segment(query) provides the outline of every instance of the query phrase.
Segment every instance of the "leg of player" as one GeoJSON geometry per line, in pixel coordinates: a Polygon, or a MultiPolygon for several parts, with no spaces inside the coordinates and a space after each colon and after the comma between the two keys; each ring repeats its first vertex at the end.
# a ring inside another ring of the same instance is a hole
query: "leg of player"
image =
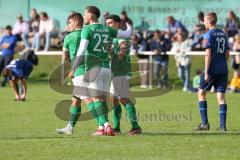
{"type": "Polygon", "coordinates": [[[68,124],[65,128],[60,129],[56,129],[56,131],[60,134],[73,134],[73,129],[77,122],[80,116],[81,112],[80,100],[78,98],[74,97],[72,97],[72,103],[70,109],[69,123],[68,124]]]}
{"type": "Polygon", "coordinates": [[[202,122],[201,123],[196,130],[209,130],[210,128],[209,121],[208,123],[207,108],[206,93],[206,91],[202,89],[199,89],[198,93],[199,109],[201,117],[202,122]]]}
{"type": "Polygon", "coordinates": [[[10,85],[14,93],[15,97],[14,101],[15,100],[16,101],[20,101],[20,96],[18,88],[18,80],[16,79],[14,80],[10,80],[9,83],[10,81],[10,85]]]}
{"type": "Polygon", "coordinates": [[[136,109],[134,105],[130,100],[129,98],[121,98],[120,100],[121,104],[123,104],[127,112],[128,117],[132,126],[132,128],[129,133],[129,135],[134,135],[143,133],[142,132],[142,130],[139,125],[137,120],[136,109]]]}
{"type": "Polygon", "coordinates": [[[104,129],[103,123],[102,125],[99,125],[99,118],[97,113],[95,107],[94,101],[90,98],[87,98],[82,101],[87,105],[88,109],[92,114],[92,115],[96,121],[97,125],[98,123],[98,128],[96,132],[91,135],[97,136],[100,136],[105,134],[104,129]]]}
{"type": "Polygon", "coordinates": [[[108,121],[108,109],[106,101],[96,100],[94,103],[94,109],[95,113],[97,116],[96,120],[98,125],[98,127],[95,133],[94,133],[91,135],[97,136],[101,136],[106,134],[105,128],[104,124],[109,124],[108,121]],[[95,105],[96,103],[96,107],[95,105]]]}
{"type": "Polygon", "coordinates": [[[107,114],[107,109],[106,109],[107,107],[106,98],[101,96],[98,96],[93,98],[96,112],[98,116],[99,120],[99,126],[100,126],[104,125],[104,129],[106,134],[109,136],[113,136],[115,135],[111,126],[108,119],[107,114]]]}
{"type": "Polygon", "coordinates": [[[122,111],[121,105],[120,104],[118,98],[117,98],[113,96],[111,98],[114,106],[113,107],[113,129],[115,134],[120,134],[121,132],[120,127],[120,123],[122,111]]]}
{"type": "Polygon", "coordinates": [[[111,70],[108,68],[102,68],[96,67],[89,70],[89,73],[90,77],[95,77],[93,82],[90,83],[89,88],[89,92],[93,101],[94,101],[95,109],[99,119],[99,127],[104,126],[104,130],[107,136],[113,136],[115,135],[111,126],[108,119],[108,112],[107,105],[106,101],[110,91],[110,84],[109,86],[111,79],[111,70]]]}
{"type": "Polygon", "coordinates": [[[220,131],[227,131],[226,126],[227,109],[227,105],[225,99],[225,94],[223,93],[217,92],[217,98],[219,106],[220,120],[220,127],[217,129],[220,131]]]}
{"type": "Polygon", "coordinates": [[[76,123],[78,120],[80,116],[81,112],[80,99],[73,97],[72,100],[72,104],[70,110],[70,118],[69,122],[73,128],[76,124],[76,123]]]}
{"type": "Polygon", "coordinates": [[[99,122],[96,110],[95,109],[94,101],[90,98],[85,98],[87,99],[83,99],[83,101],[87,106],[88,109],[92,114],[93,117],[96,121],[98,125],[99,122]]]}
{"type": "Polygon", "coordinates": [[[121,84],[123,83],[114,82],[116,81],[116,77],[113,77],[111,84],[110,89],[111,96],[110,96],[112,104],[113,104],[113,129],[115,134],[118,135],[121,133],[120,127],[120,123],[122,111],[121,105],[120,105],[118,92],[117,90],[120,84],[121,84]],[[118,87],[115,86],[118,84],[118,87]]]}

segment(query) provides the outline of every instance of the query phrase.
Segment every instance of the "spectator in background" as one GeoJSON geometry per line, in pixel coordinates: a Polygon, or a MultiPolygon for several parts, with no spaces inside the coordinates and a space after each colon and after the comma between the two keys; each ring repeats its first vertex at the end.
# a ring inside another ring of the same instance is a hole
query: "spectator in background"
{"type": "Polygon", "coordinates": [[[233,47],[235,42],[234,43],[235,39],[234,41],[235,37],[236,36],[228,38],[229,47],[230,51],[233,51],[233,47]]]}
{"type": "Polygon", "coordinates": [[[195,30],[193,35],[192,37],[192,41],[191,50],[196,51],[202,51],[204,50],[203,43],[204,35],[205,31],[200,28],[202,27],[195,26],[195,30]]]}
{"type": "Polygon", "coordinates": [[[103,16],[103,20],[102,24],[106,25],[106,18],[111,14],[109,12],[105,12],[103,16]]]}
{"type": "MultiPolygon", "coordinates": [[[[12,33],[12,28],[9,24],[7,27],[6,25],[5,31],[5,35],[1,38],[0,45],[0,49],[2,50],[2,54],[0,58],[0,73],[2,73],[3,68],[9,64],[13,58],[15,46],[16,46],[17,38],[12,33]]],[[[1,85],[1,86],[5,86],[7,80],[5,77],[1,85]]]]}
{"type": "Polygon", "coordinates": [[[19,41],[23,40],[25,48],[26,49],[30,49],[30,45],[28,41],[29,25],[26,21],[23,20],[23,16],[21,14],[17,16],[17,20],[13,28],[13,29],[12,33],[17,37],[17,41],[19,41]]]}
{"type": "Polygon", "coordinates": [[[141,82],[140,87],[143,88],[148,88],[148,83],[149,85],[148,81],[149,65],[148,56],[139,54],[140,52],[145,50],[145,47],[141,44],[140,39],[137,35],[133,35],[132,38],[132,43],[131,50],[136,56],[137,54],[138,60],[139,70],[141,82]]]}
{"type": "MultiPolygon", "coordinates": [[[[233,62],[232,67],[234,70],[234,72],[238,72],[240,69],[240,54],[238,55],[233,56],[233,62]]],[[[238,35],[235,35],[234,39],[235,39],[233,46],[233,51],[238,52],[240,53],[240,34],[236,34],[238,35]]],[[[237,73],[234,74],[237,75],[237,73]]]]}
{"type": "MultiPolygon", "coordinates": [[[[232,78],[229,86],[228,89],[231,92],[240,92],[240,54],[238,55],[232,56],[232,68],[234,69],[233,76],[232,78]]],[[[233,51],[238,52],[240,53],[240,34],[237,34],[234,36],[233,51]]]]}
{"type": "Polygon", "coordinates": [[[235,71],[233,75],[233,78],[232,78],[229,86],[228,89],[230,92],[238,92],[239,94],[240,90],[240,71],[238,70],[239,71],[235,71]]]}
{"type": "Polygon", "coordinates": [[[198,16],[198,23],[196,24],[197,28],[198,26],[201,31],[205,31],[206,29],[205,25],[204,24],[204,13],[201,11],[199,12],[197,18],[198,16]]]}
{"type": "Polygon", "coordinates": [[[204,50],[203,45],[203,36],[205,32],[206,29],[204,23],[204,13],[200,11],[198,14],[198,21],[196,25],[194,27],[194,32],[192,36],[191,37],[193,41],[192,46],[192,50],[195,51],[200,51],[204,50]]]}
{"type": "Polygon", "coordinates": [[[123,24],[127,22],[129,24],[132,26],[133,26],[133,22],[132,21],[128,16],[126,11],[122,11],[120,16],[123,21],[122,24],[123,22],[123,24]]]}
{"type": "Polygon", "coordinates": [[[182,82],[183,82],[183,86],[184,86],[182,90],[185,91],[189,91],[191,90],[190,83],[190,73],[191,61],[191,57],[188,55],[186,55],[186,51],[187,52],[191,50],[191,42],[187,39],[186,39],[185,35],[181,34],[178,34],[177,38],[176,36],[176,42],[173,43],[172,52],[176,53],[175,54],[176,65],[178,68],[178,75],[182,82]]]}
{"type": "Polygon", "coordinates": [[[156,54],[156,58],[155,58],[157,66],[157,70],[158,86],[156,87],[160,88],[163,87],[164,83],[162,83],[162,80],[167,81],[168,81],[168,72],[167,74],[168,66],[169,56],[165,53],[171,49],[171,42],[170,40],[165,38],[163,33],[159,30],[156,30],[153,35],[153,38],[151,42],[150,43],[150,51],[152,51],[156,54]],[[161,76],[163,76],[163,79],[161,79],[161,76]]]}
{"type": "Polygon", "coordinates": [[[140,43],[140,39],[139,36],[138,36],[135,34],[133,34],[131,38],[132,41],[131,50],[134,54],[138,54],[139,51],[143,51],[143,47],[140,43]]]}
{"type": "Polygon", "coordinates": [[[29,22],[30,30],[29,36],[32,37],[37,33],[39,32],[40,17],[35,8],[34,7],[31,11],[31,18],[29,22]]]}
{"type": "Polygon", "coordinates": [[[173,41],[175,41],[177,36],[180,34],[185,35],[183,36],[188,37],[188,30],[186,28],[180,21],[176,20],[175,19],[173,16],[169,16],[167,17],[168,27],[168,32],[170,39],[171,37],[173,41]]]}
{"type": "Polygon", "coordinates": [[[226,24],[224,29],[227,34],[229,37],[233,37],[237,34],[240,27],[240,23],[239,19],[233,11],[229,11],[228,14],[228,16],[226,20],[226,24]]]}
{"type": "Polygon", "coordinates": [[[39,32],[34,35],[34,40],[32,49],[33,47],[37,52],[40,48],[40,42],[41,38],[45,37],[45,44],[44,51],[48,51],[50,47],[50,42],[51,38],[58,37],[59,31],[56,25],[55,24],[53,19],[49,18],[47,13],[45,12],[41,12],[40,15],[40,21],[39,32]]]}
{"type": "Polygon", "coordinates": [[[151,40],[152,34],[151,32],[147,30],[143,30],[142,33],[143,34],[139,34],[140,36],[140,42],[143,47],[143,51],[149,51],[149,44],[151,40]]]}

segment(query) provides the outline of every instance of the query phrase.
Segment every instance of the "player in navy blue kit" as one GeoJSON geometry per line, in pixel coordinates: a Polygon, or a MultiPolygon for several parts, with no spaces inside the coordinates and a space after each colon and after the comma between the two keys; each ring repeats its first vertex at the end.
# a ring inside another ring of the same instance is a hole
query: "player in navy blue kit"
{"type": "Polygon", "coordinates": [[[25,60],[21,60],[18,59],[11,61],[12,62],[8,65],[7,65],[3,72],[3,75],[8,78],[11,86],[13,90],[15,96],[15,100],[18,101],[25,101],[26,96],[27,92],[27,87],[26,80],[31,73],[33,69],[33,65],[31,61],[25,60]],[[19,80],[20,81],[22,88],[22,93],[20,93],[18,85],[19,80]]]}
{"type": "Polygon", "coordinates": [[[205,26],[208,30],[204,36],[204,43],[206,51],[205,60],[205,70],[201,77],[199,90],[198,95],[200,115],[201,115],[202,123],[198,126],[197,130],[209,130],[210,128],[207,115],[207,110],[206,91],[210,90],[213,86],[216,92],[218,102],[220,111],[220,127],[217,129],[220,131],[226,131],[226,127],[227,105],[225,99],[225,92],[227,87],[228,75],[227,63],[227,59],[229,55],[229,47],[227,37],[225,33],[221,30],[216,28],[217,18],[217,14],[212,12],[206,15],[204,19],[205,26]]]}

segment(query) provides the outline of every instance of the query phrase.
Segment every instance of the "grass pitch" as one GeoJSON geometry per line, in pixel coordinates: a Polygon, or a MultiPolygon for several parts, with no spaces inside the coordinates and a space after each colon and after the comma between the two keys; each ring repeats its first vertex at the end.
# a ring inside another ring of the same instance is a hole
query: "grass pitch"
{"type": "MultiPolygon", "coordinates": [[[[106,159],[140,159],[144,160],[157,159],[182,159],[186,160],[201,159],[209,159],[213,160],[228,159],[234,159],[238,160],[240,156],[239,150],[240,138],[240,111],[239,94],[227,94],[228,110],[228,114],[227,123],[229,131],[225,134],[219,134],[216,130],[219,124],[219,113],[215,95],[210,93],[208,96],[208,112],[211,129],[209,132],[197,132],[192,130],[198,125],[200,121],[196,95],[174,90],[167,94],[161,96],[148,98],[137,98],[137,110],[139,121],[144,133],[139,136],[128,136],[128,130],[130,129],[129,120],[128,122],[123,108],[122,129],[123,135],[112,137],[93,137],[89,135],[95,131],[96,127],[94,120],[79,122],[76,126],[75,131],[73,135],[58,135],[55,131],[56,128],[63,127],[68,123],[60,120],[55,114],[55,107],[58,102],[65,99],[70,99],[71,95],[65,95],[57,93],[50,88],[47,82],[49,74],[60,64],[61,57],[57,56],[40,56],[40,65],[35,68],[29,80],[29,92],[26,102],[14,102],[12,92],[10,87],[0,88],[0,160],[25,160],[29,159],[40,160],[62,160],[89,159],[93,160],[98,159],[106,159]]],[[[175,62],[171,56],[169,68],[169,72],[170,82],[175,84],[177,89],[181,89],[181,83],[177,77],[175,62]]],[[[203,68],[204,61],[203,57],[193,57],[193,63],[191,71],[192,78],[196,69],[203,68]]],[[[83,106],[83,112],[86,112],[86,107],[83,106]]],[[[137,61],[134,57],[132,61],[137,61]]],[[[112,117],[110,112],[109,117],[112,117]]]]}
{"type": "MultiPolygon", "coordinates": [[[[227,94],[228,108],[228,117],[227,122],[229,131],[225,134],[221,134],[215,131],[219,123],[219,116],[217,103],[214,94],[208,95],[209,117],[211,128],[210,132],[197,132],[192,130],[200,123],[200,119],[195,94],[184,93],[179,91],[172,91],[168,94],[157,97],[137,99],[137,108],[140,124],[144,133],[139,136],[128,136],[128,131],[130,127],[129,123],[126,119],[124,108],[123,110],[122,127],[123,135],[112,137],[94,137],[90,136],[96,127],[94,120],[79,122],[76,126],[75,131],[73,135],[58,135],[55,131],[56,128],[65,126],[66,122],[58,119],[54,113],[55,106],[60,100],[69,99],[71,95],[63,95],[55,92],[45,83],[34,83],[29,85],[29,94],[26,102],[14,102],[11,91],[9,87],[0,88],[0,118],[1,129],[0,136],[0,159],[6,160],[10,159],[14,160],[17,159],[52,160],[59,159],[63,160],[84,159],[140,159],[144,160],[149,159],[209,159],[213,160],[216,159],[239,159],[240,155],[238,149],[240,142],[239,135],[240,137],[240,106],[238,94],[227,94]]],[[[83,107],[84,113],[87,109],[83,107]]],[[[109,117],[112,117],[110,112],[109,117]]]]}

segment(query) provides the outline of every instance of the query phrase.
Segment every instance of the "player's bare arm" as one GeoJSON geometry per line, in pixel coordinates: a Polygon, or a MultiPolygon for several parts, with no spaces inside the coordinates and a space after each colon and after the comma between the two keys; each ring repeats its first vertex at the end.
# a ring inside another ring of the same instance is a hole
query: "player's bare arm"
{"type": "Polygon", "coordinates": [[[62,55],[64,59],[66,62],[69,61],[70,61],[69,52],[68,50],[64,49],[63,50],[62,55]]]}
{"type": "Polygon", "coordinates": [[[230,51],[229,48],[226,52],[226,58],[228,59],[230,55],[230,51]]]}
{"type": "Polygon", "coordinates": [[[124,31],[122,30],[118,30],[117,38],[129,38],[131,36],[132,32],[132,26],[130,24],[126,23],[127,27],[128,28],[124,31]]]}
{"type": "Polygon", "coordinates": [[[127,41],[122,41],[122,43],[121,41],[119,45],[120,47],[120,51],[118,57],[119,55],[119,59],[124,59],[125,56],[127,51],[128,43],[127,41]]]}
{"type": "Polygon", "coordinates": [[[208,73],[209,68],[211,60],[211,49],[207,48],[209,49],[206,49],[205,54],[205,81],[208,81],[209,80],[208,73]]]}
{"type": "Polygon", "coordinates": [[[1,46],[1,48],[8,49],[10,46],[10,44],[8,43],[3,43],[1,46]]]}

